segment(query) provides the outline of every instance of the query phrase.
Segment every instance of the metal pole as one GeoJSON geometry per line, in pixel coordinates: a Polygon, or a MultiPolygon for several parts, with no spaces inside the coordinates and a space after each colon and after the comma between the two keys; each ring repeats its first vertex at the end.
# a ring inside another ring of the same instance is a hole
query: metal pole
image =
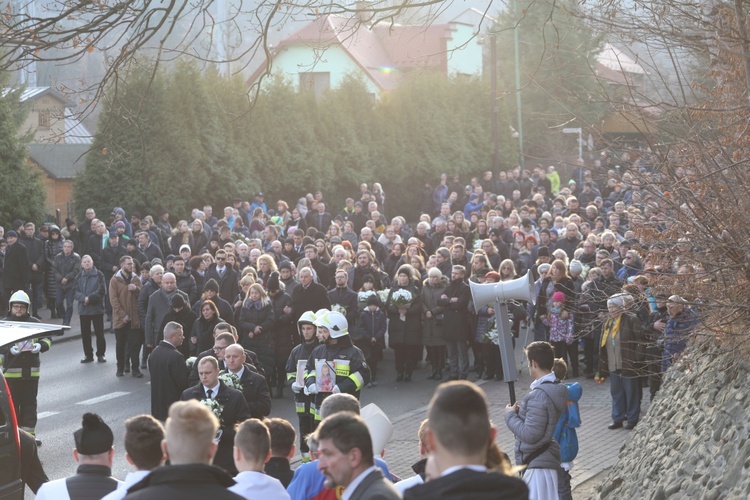
{"type": "Polygon", "coordinates": [[[493,148],[492,169],[496,174],[499,169],[499,140],[498,117],[497,80],[497,58],[496,35],[493,30],[491,37],[491,87],[492,109],[492,126],[493,148]]]}
{"type": "Polygon", "coordinates": [[[581,160],[583,159],[582,152],[583,143],[582,132],[582,128],[579,128],[578,137],[578,153],[579,151],[578,159],[581,160]]]}
{"type": "Polygon", "coordinates": [[[517,126],[519,150],[519,163],[521,175],[523,174],[524,166],[523,126],[522,125],[522,115],[520,73],[520,59],[519,52],[518,29],[518,0],[514,0],[514,15],[516,22],[514,29],[514,44],[515,66],[516,94],[517,116],[517,126]]]}
{"type": "Polygon", "coordinates": [[[515,353],[513,348],[511,326],[509,314],[507,308],[506,302],[501,302],[496,298],[495,308],[496,326],[498,331],[499,341],[499,346],[503,368],[503,375],[509,389],[510,403],[512,406],[516,401],[514,383],[518,378],[518,373],[515,361],[515,353]]]}

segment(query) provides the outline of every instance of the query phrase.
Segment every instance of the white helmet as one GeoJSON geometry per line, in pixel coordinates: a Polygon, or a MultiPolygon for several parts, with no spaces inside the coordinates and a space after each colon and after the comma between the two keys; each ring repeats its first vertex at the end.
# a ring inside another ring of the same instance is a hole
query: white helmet
{"type": "Polygon", "coordinates": [[[315,318],[321,318],[321,317],[329,312],[330,312],[330,310],[323,308],[324,309],[320,309],[314,313],[315,318]]]}
{"type": "Polygon", "coordinates": [[[302,336],[302,333],[300,327],[303,324],[310,324],[315,325],[316,316],[313,311],[305,311],[300,317],[297,322],[298,333],[302,336]]]}
{"type": "Polygon", "coordinates": [[[324,327],[328,329],[331,338],[339,338],[349,334],[348,329],[348,322],[343,314],[335,311],[331,311],[320,317],[318,317],[315,324],[320,327],[324,327]]]}
{"type": "Polygon", "coordinates": [[[27,294],[23,290],[19,290],[12,294],[9,301],[9,308],[14,303],[22,303],[30,307],[30,300],[27,294]]]}

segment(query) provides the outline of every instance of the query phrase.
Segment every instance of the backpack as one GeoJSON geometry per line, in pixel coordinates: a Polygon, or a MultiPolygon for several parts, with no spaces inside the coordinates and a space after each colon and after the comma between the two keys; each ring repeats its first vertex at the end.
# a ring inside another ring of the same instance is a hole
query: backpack
{"type": "Polygon", "coordinates": [[[581,425],[581,421],[578,403],[573,401],[568,400],[566,407],[561,416],[556,426],[553,437],[558,443],[560,448],[562,462],[571,462],[576,458],[579,448],[577,433],[575,429],[581,425]]]}

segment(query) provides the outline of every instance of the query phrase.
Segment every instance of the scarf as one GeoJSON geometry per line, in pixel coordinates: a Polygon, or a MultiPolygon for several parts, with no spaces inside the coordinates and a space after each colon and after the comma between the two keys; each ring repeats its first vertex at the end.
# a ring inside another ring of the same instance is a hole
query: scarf
{"type": "Polygon", "coordinates": [[[622,313],[615,318],[611,318],[607,319],[603,327],[601,341],[600,347],[605,347],[608,339],[611,336],[613,343],[619,331],[622,313]]]}

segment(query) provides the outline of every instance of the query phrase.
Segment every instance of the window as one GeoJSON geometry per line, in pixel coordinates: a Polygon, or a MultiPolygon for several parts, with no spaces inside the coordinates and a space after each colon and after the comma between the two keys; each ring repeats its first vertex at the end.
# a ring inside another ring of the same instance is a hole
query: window
{"type": "Polygon", "coordinates": [[[39,110],[38,115],[38,124],[39,128],[43,128],[48,129],[51,125],[51,112],[48,110],[39,110]]]}
{"type": "Polygon", "coordinates": [[[300,91],[313,91],[317,97],[327,90],[330,88],[330,72],[300,72],[299,77],[300,91]]]}

